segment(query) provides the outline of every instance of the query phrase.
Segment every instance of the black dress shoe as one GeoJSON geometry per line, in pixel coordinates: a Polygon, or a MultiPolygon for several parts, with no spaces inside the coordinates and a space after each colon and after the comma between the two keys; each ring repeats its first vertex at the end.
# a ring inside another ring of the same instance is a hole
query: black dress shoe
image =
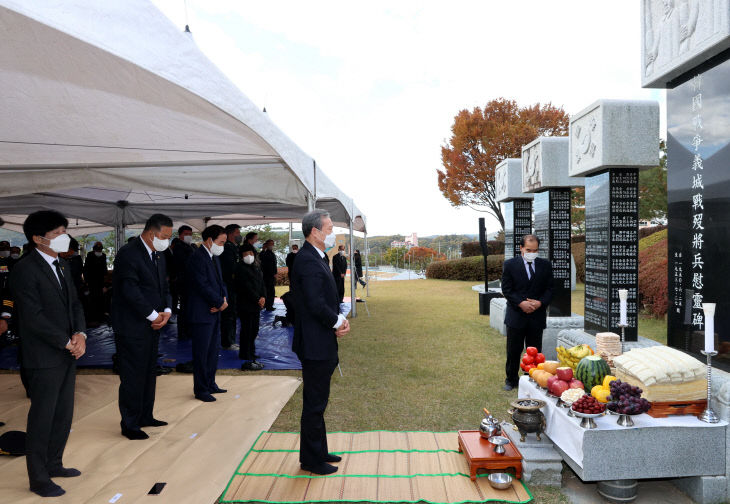
{"type": "Polygon", "coordinates": [[[301,469],[315,474],[322,475],[326,475],[334,473],[338,470],[338,467],[331,465],[327,463],[322,463],[315,466],[311,466],[303,464],[301,464],[301,469]]]}
{"type": "Polygon", "coordinates": [[[37,486],[31,486],[30,489],[33,492],[42,497],[56,497],[64,495],[66,493],[65,490],[58,485],[54,483],[49,481],[50,482],[37,486]]]}
{"type": "Polygon", "coordinates": [[[133,430],[135,429],[129,429],[122,426],[122,435],[126,437],[131,440],[142,440],[150,438],[145,432],[139,429],[133,430]]]}
{"type": "Polygon", "coordinates": [[[196,399],[197,399],[204,402],[213,402],[217,399],[210,394],[198,394],[200,395],[195,395],[196,399]]]}
{"type": "Polygon", "coordinates": [[[67,468],[62,467],[53,470],[49,470],[49,475],[51,478],[62,477],[76,477],[81,475],[80,471],[74,468],[67,468]]]}
{"type": "Polygon", "coordinates": [[[227,391],[227,389],[223,389],[218,387],[214,390],[211,391],[211,394],[224,393],[228,392],[227,391]]]}
{"type": "Polygon", "coordinates": [[[514,386],[507,383],[506,383],[503,388],[504,391],[510,391],[514,389],[514,386]]]}
{"type": "Polygon", "coordinates": [[[340,456],[328,453],[325,457],[325,462],[340,462],[342,459],[342,457],[340,456]]]}
{"type": "Polygon", "coordinates": [[[159,420],[153,418],[151,421],[142,423],[141,422],[140,427],[159,427],[168,425],[168,422],[159,420]]]}

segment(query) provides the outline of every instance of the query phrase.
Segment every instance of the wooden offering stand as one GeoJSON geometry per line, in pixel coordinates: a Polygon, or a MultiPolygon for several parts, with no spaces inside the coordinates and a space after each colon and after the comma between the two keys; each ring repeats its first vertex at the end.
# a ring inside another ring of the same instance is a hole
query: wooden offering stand
{"type": "Polygon", "coordinates": [[[504,445],[505,453],[499,454],[494,452],[495,446],[486,439],[482,438],[479,431],[475,430],[467,430],[463,431],[458,431],[458,436],[459,452],[463,452],[469,465],[470,471],[470,480],[476,481],[476,473],[478,469],[484,469],[488,471],[504,471],[510,468],[514,469],[516,479],[520,479],[522,470],[522,457],[519,451],[511,441],[509,444],[504,445]]]}
{"type": "Polygon", "coordinates": [[[707,403],[706,398],[701,400],[675,401],[652,402],[651,407],[647,413],[649,415],[655,418],[662,418],[674,415],[690,415],[699,416],[705,410],[707,403]]]}

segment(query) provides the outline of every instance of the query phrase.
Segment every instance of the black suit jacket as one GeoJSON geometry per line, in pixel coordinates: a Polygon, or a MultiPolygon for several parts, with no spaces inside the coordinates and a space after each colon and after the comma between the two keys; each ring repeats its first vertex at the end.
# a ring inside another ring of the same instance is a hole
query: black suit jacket
{"type": "Polygon", "coordinates": [[[224,298],[228,296],[226,288],[222,278],[220,260],[215,256],[211,257],[203,244],[192,255],[187,263],[186,273],[188,298],[187,309],[187,320],[191,323],[214,323],[220,316],[220,312],[210,313],[210,308],[218,308],[223,304],[224,298]]]}
{"type": "Polygon", "coordinates": [[[502,285],[502,292],[507,301],[507,307],[505,319],[505,324],[510,327],[517,328],[546,328],[547,308],[553,297],[553,276],[551,262],[541,258],[537,258],[534,265],[535,273],[532,280],[528,280],[528,276],[524,264],[522,256],[516,256],[506,261],[503,266],[502,285]],[[519,308],[519,304],[528,298],[541,301],[541,307],[528,315],[519,308]]]}
{"type": "Polygon", "coordinates": [[[261,270],[264,278],[271,278],[275,277],[278,271],[277,265],[277,261],[276,256],[273,251],[268,250],[264,250],[259,254],[259,258],[261,266],[261,270]]]}
{"type": "Polygon", "coordinates": [[[144,337],[152,330],[150,324],[146,317],[154,310],[161,312],[166,308],[170,308],[172,303],[166,276],[166,266],[164,254],[158,253],[158,263],[157,271],[141,238],[137,237],[118,251],[114,262],[113,285],[113,293],[111,309],[112,326],[116,334],[128,337],[144,337]]]}
{"type": "Polygon", "coordinates": [[[86,331],[83,308],[77,296],[77,292],[68,263],[59,257],[59,263],[67,289],[68,300],[66,301],[61,285],[56,277],[52,266],[48,264],[38,251],[32,250],[27,259],[16,264],[10,278],[11,288],[14,298],[14,314],[21,339],[22,365],[27,368],[48,368],[57,366],[74,359],[65,347],[73,334],[86,331]]]}
{"type": "Polygon", "coordinates": [[[292,291],[295,305],[296,321],[292,349],[300,359],[323,360],[338,359],[338,343],[333,327],[337,322],[339,311],[339,298],[333,276],[325,260],[327,256],[323,259],[309,242],[305,242],[297,254],[296,265],[292,277],[292,291]]]}
{"type": "Polygon", "coordinates": [[[242,261],[237,264],[234,279],[234,283],[236,294],[236,309],[238,313],[258,313],[260,310],[258,303],[261,297],[266,297],[266,292],[263,275],[261,270],[255,262],[249,265],[242,261]]]}
{"type": "Polygon", "coordinates": [[[341,278],[340,275],[342,274],[346,274],[347,268],[347,260],[344,255],[339,254],[339,252],[333,256],[332,261],[332,272],[337,278],[341,278]]]}

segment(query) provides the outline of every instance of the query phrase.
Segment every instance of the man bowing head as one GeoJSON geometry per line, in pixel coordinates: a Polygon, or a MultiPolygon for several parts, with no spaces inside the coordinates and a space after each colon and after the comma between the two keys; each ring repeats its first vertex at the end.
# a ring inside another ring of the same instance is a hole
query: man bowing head
{"type": "Polygon", "coordinates": [[[294,337],[292,347],[302,363],[303,393],[303,407],[301,419],[300,452],[301,469],[317,474],[332,474],[339,468],[328,463],[342,460],[339,456],[328,453],[324,415],[329,396],[331,375],[338,363],[338,339],[350,331],[349,321],[339,312],[339,296],[324,250],[335,245],[332,221],[328,213],[321,210],[315,210],[302,217],[302,230],[306,240],[298,255],[292,281],[296,316],[294,337]]]}
{"type": "Polygon", "coordinates": [[[112,323],[115,334],[120,379],[119,400],[122,434],[130,439],[145,439],[149,437],[141,428],[167,425],[167,423],[153,418],[156,382],[156,368],[159,338],[159,330],[166,325],[171,315],[171,298],[166,277],[165,259],[163,252],[167,249],[172,232],[173,221],[165,215],[155,214],[148,219],[143,232],[120,249],[115,257],[113,278],[112,323]]]}
{"type": "Polygon", "coordinates": [[[28,379],[28,388],[31,404],[27,419],[26,462],[31,491],[43,497],[56,497],[66,492],[50,478],[80,476],[79,470],[63,467],[62,457],[69,434],[73,415],[76,368],[76,360],[86,352],[85,318],[68,265],[58,254],[68,251],[70,238],[66,232],[68,220],[58,212],[45,210],[30,214],[23,224],[23,231],[31,247],[28,258],[17,263],[10,277],[10,287],[15,301],[14,306],[17,316],[18,331],[21,335],[22,365],[28,379]]]}

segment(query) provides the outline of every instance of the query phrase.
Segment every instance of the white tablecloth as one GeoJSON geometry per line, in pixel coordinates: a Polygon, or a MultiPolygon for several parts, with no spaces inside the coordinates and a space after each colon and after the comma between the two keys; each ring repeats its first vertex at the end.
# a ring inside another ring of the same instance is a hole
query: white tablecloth
{"type": "MultiPolygon", "coordinates": [[[[546,392],[538,388],[537,384],[530,382],[527,376],[522,376],[519,381],[518,398],[531,398],[544,400],[547,404],[542,410],[546,418],[546,433],[551,440],[572,459],[582,467],[583,463],[583,438],[585,431],[580,425],[581,418],[567,416],[567,409],[556,405],[557,399],[547,396],[546,392]]],[[[697,427],[716,427],[729,425],[724,421],[714,424],[704,423],[692,415],[672,416],[664,418],[655,418],[645,414],[638,415],[633,417],[634,427],[623,427],[617,424],[618,416],[608,414],[594,419],[598,429],[607,430],[641,429],[648,428],[697,427]]]]}

